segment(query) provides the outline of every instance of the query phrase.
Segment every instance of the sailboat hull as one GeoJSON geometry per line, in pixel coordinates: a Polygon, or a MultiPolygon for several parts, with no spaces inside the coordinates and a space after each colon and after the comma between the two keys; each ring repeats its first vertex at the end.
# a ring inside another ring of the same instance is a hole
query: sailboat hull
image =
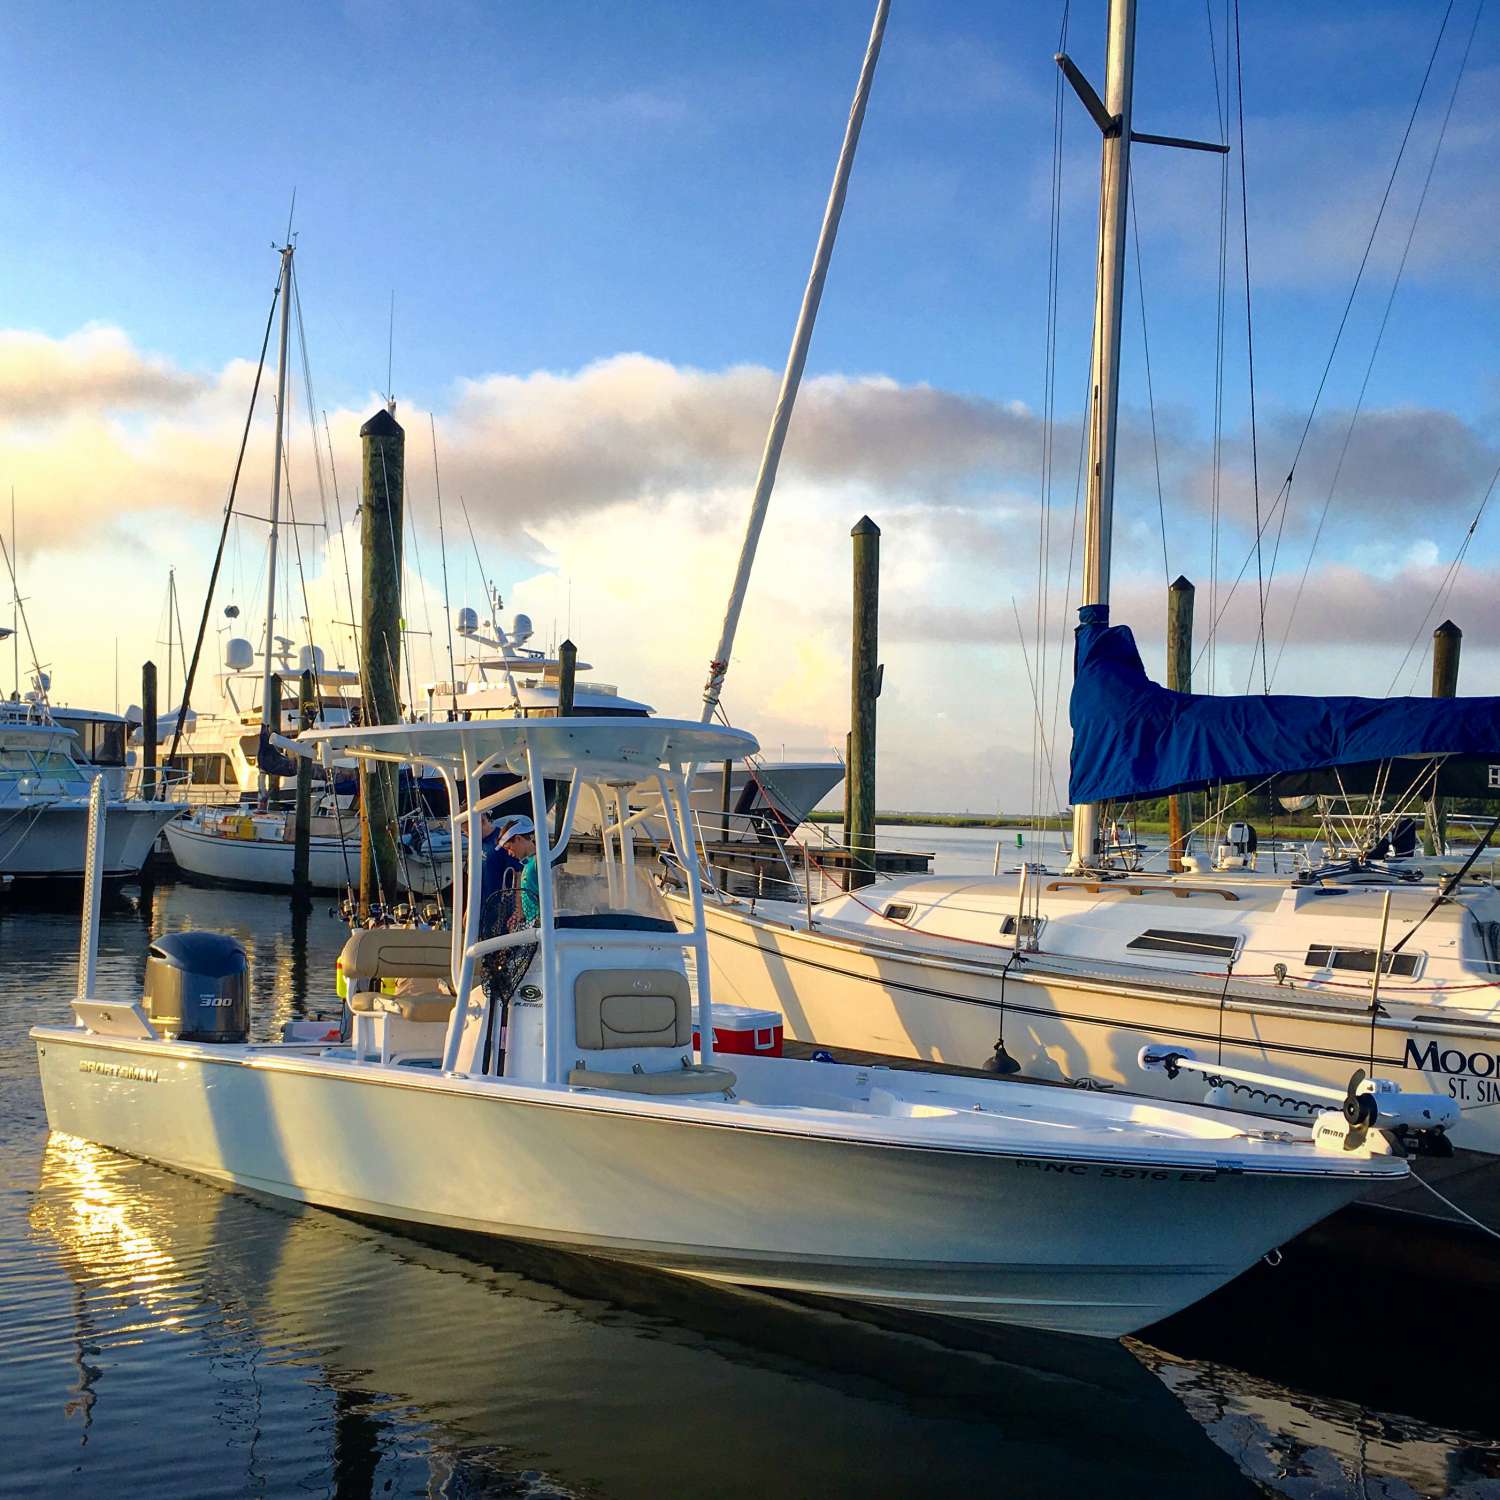
{"type": "MultiPolygon", "coordinates": [[[[881,946],[825,931],[808,932],[800,907],[760,901],[755,912],[709,904],[706,910],[713,977],[727,1001],[744,995],[775,996],[788,1039],[967,1068],[984,1066],[1000,1038],[1025,1077],[1079,1086],[1147,1092],[1186,1104],[1204,1101],[1202,1078],[1141,1072],[1136,1061],[1142,1045],[1174,1045],[1233,1066],[1342,1089],[1356,1068],[1458,1099],[1463,1113],[1451,1134],[1456,1147],[1500,1157],[1500,1085],[1491,1082],[1500,1048],[1500,1025],[1450,1019],[1380,1016],[1373,1027],[1367,1005],[1319,1004],[1305,994],[1278,1004],[1224,998],[1223,980],[1191,987],[1184,981],[1122,980],[1048,954],[1014,965],[1009,950],[973,945],[973,958],[927,948],[881,946]]],[[[1222,1100],[1230,1108],[1306,1121],[1314,1111],[1289,1099],[1239,1090],[1222,1100]]],[[[664,900],[681,926],[689,920],[687,902],[669,891],[664,900]]]]}
{"type": "MultiPolygon", "coordinates": [[[[293,884],[294,844],[278,839],[236,839],[201,831],[185,820],[167,826],[166,837],[174,861],[185,874],[209,884],[290,890],[293,884]]],[[[357,823],[345,837],[313,836],[309,842],[309,881],[314,888],[335,892],[359,883],[360,842],[357,823]]],[[[400,873],[405,888],[425,896],[447,888],[451,881],[451,861],[446,857],[414,857],[401,859],[400,873]]]]}

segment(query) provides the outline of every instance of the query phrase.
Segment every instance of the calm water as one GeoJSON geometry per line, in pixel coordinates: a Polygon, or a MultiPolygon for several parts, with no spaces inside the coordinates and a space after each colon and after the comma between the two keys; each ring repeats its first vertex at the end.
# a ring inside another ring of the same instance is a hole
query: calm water
{"type": "MultiPolygon", "coordinates": [[[[835,1311],[627,1273],[581,1259],[407,1239],[351,1221],[230,1192],[69,1140],[48,1141],[28,1025],[65,1020],[75,972],[76,915],[0,908],[0,1447],[4,1494],[599,1496],[1061,1495],[1375,1497],[1500,1495],[1500,1422],[1491,1381],[1445,1368],[1448,1358],[1488,1362],[1494,1348],[1494,1286],[1464,1315],[1409,1269],[1355,1292],[1355,1282],[1293,1252],[1279,1271],[1259,1270],[1194,1314],[1130,1346],[866,1321],[835,1311]]],[[[235,933],[250,950],[256,1032],[265,1037],[327,991],[343,932],[322,907],[296,932],[282,900],[161,885],[105,917],[98,987],[137,992],[150,935],[192,925],[235,933]]],[[[937,829],[928,842],[955,840],[988,868],[994,835],[937,829]]]]}

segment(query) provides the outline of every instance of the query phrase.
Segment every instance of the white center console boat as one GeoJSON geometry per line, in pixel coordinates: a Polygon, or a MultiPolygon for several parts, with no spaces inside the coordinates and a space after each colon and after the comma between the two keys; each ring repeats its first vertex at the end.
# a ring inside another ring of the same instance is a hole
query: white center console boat
{"type": "MultiPolygon", "coordinates": [[[[364,1215],[537,1242],[714,1281],[814,1293],[902,1309],[1102,1336],[1127,1334],[1204,1296],[1303,1229],[1408,1168],[1392,1132],[1418,1123],[1441,1128],[1449,1101],[1392,1092],[1355,1096],[1308,1126],[1275,1127],[1243,1115],[1013,1082],[715,1053],[707,942],[685,780],[692,766],[741,759],[757,747],[746,733],[660,719],[548,719],[346,728],[311,733],[323,756],[422,764],[445,778],[452,809],[465,803],[458,784],[504,769],[530,787],[539,842],[536,923],[489,937],[479,931],[481,869],[471,862],[457,887],[453,932],[359,934],[351,949],[421,947],[431,981],[414,995],[355,989],[342,1024],[268,1045],[249,1042],[242,958],[227,939],[177,934],[154,945],[145,998],[89,995],[75,1003],[78,1026],[34,1029],[50,1127],[227,1184],[364,1215]],[[687,931],[647,911],[626,835],[605,842],[608,902],[595,910],[559,910],[548,872],[571,838],[570,820],[548,840],[546,781],[569,781],[568,812],[592,802],[602,818],[612,789],[654,780],[693,894],[687,931]]],[[[454,815],[477,823],[485,798],[454,815]]]]}

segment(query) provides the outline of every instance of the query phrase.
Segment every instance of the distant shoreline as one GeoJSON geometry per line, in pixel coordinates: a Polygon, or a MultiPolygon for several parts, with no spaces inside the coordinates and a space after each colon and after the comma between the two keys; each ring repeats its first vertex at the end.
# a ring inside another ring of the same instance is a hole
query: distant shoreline
{"type": "MultiPolygon", "coordinates": [[[[1071,830],[1071,819],[1052,816],[1036,819],[1022,814],[950,814],[877,811],[875,821],[877,825],[903,827],[938,827],[962,829],[1027,830],[1037,827],[1050,832],[1071,830]]],[[[1317,825],[1278,821],[1273,825],[1256,824],[1260,837],[1281,839],[1300,840],[1317,840],[1322,832],[1317,825]]],[[[1169,831],[1166,822],[1157,820],[1136,820],[1131,826],[1136,834],[1164,835],[1169,831]]],[[[842,822],[842,812],[835,810],[817,810],[810,814],[807,821],[817,824],[838,824],[842,822]]],[[[1477,842],[1477,835],[1462,829],[1449,829],[1449,843],[1467,845],[1477,842]]]]}

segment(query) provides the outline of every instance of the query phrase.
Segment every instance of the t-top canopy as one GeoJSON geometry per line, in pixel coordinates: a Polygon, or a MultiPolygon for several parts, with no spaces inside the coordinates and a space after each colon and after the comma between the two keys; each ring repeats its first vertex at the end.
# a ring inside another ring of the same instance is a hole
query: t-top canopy
{"type": "Polygon", "coordinates": [[[526,773],[528,748],[545,776],[570,776],[576,767],[584,781],[637,781],[662,766],[698,765],[741,759],[759,750],[757,739],[745,731],[665,719],[567,717],[539,719],[507,719],[371,726],[308,731],[298,738],[318,748],[325,763],[332,757],[420,762],[459,770],[467,757],[473,768],[489,760],[492,769],[506,768],[523,777],[526,773]]]}

